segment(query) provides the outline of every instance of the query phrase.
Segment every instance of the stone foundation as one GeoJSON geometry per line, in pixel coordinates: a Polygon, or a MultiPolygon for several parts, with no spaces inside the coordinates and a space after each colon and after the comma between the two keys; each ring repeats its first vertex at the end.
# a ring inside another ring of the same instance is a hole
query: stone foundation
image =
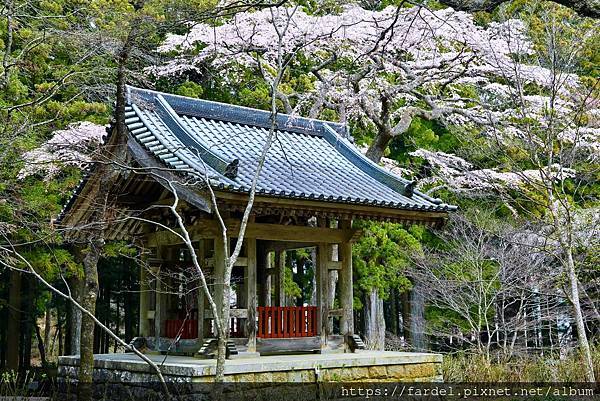
{"type": "MultiPolygon", "coordinates": [[[[408,382],[442,382],[441,368],[442,356],[437,354],[359,351],[353,354],[318,354],[241,357],[227,361],[225,367],[226,393],[234,400],[244,399],[257,391],[268,392],[285,390],[280,396],[288,401],[319,399],[318,394],[328,388],[327,383],[331,384],[328,391],[336,392],[334,384],[365,382],[371,383],[408,382]]],[[[153,394],[161,394],[156,375],[152,374],[149,366],[133,354],[96,355],[94,376],[97,383],[110,383],[110,394],[115,394],[114,400],[125,401],[122,393],[142,394],[140,399],[151,399],[153,394]]],[[[183,394],[192,399],[202,399],[213,387],[216,361],[187,357],[168,356],[161,369],[165,378],[173,387],[175,392],[183,394]]],[[[77,375],[78,357],[61,357],[59,361],[59,380],[63,383],[74,383],[77,375]]],[[[153,361],[160,364],[165,357],[161,355],[149,355],[153,361]]],[[[269,396],[263,399],[274,401],[278,398],[269,396]]]]}

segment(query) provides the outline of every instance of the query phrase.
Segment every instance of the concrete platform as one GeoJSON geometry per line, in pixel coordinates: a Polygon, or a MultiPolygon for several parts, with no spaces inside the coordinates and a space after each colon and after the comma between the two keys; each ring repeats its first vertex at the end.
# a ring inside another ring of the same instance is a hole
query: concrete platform
{"type": "MultiPolygon", "coordinates": [[[[297,382],[321,380],[348,381],[442,381],[441,368],[442,356],[438,354],[398,352],[366,351],[350,353],[312,354],[240,357],[226,361],[225,372],[227,381],[238,382],[252,381],[257,382],[297,382]]],[[[122,381],[155,381],[148,365],[135,354],[101,354],[95,356],[95,376],[97,380],[122,381]]],[[[215,373],[216,360],[181,356],[147,355],[151,360],[159,365],[166,379],[178,382],[210,382],[215,373]]],[[[80,359],[76,356],[59,357],[59,377],[72,379],[76,378],[77,368],[80,359]]]]}

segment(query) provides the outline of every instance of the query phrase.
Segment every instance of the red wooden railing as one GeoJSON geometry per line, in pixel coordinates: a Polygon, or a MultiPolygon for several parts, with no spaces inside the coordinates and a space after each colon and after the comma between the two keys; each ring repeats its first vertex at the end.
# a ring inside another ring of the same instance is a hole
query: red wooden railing
{"type": "Polygon", "coordinates": [[[194,339],[198,337],[198,321],[194,319],[195,320],[183,320],[175,319],[173,320],[166,320],[166,334],[165,332],[167,338],[176,338],[181,329],[181,339],[194,339]]]}
{"type": "MultiPolygon", "coordinates": [[[[171,320],[166,320],[165,325],[165,333],[167,338],[176,338],[181,329],[181,339],[194,339],[198,337],[198,322],[196,319],[192,320],[173,319],[171,320]]],[[[230,337],[235,338],[239,338],[244,337],[244,320],[239,318],[231,318],[230,331],[230,337]]],[[[216,336],[212,327],[212,318],[211,321],[211,333],[216,336]]]]}
{"type": "MultiPolygon", "coordinates": [[[[258,307],[258,329],[257,336],[263,338],[283,338],[317,336],[317,306],[308,306],[306,307],[258,307]]],[[[197,319],[172,319],[165,322],[165,333],[167,338],[176,338],[179,333],[181,339],[194,339],[198,337],[198,323],[197,319]]],[[[244,331],[245,319],[232,317],[230,327],[230,337],[244,337],[244,331]]],[[[210,324],[211,332],[215,331],[210,324]]]]}
{"type": "Polygon", "coordinates": [[[317,306],[308,306],[306,307],[258,307],[258,331],[257,336],[263,338],[278,338],[301,337],[313,336],[317,335],[317,306]]]}

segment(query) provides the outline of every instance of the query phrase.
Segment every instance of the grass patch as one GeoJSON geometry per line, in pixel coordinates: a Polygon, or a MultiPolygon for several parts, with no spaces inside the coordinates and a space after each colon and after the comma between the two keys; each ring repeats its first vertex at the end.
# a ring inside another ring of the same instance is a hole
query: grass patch
{"type": "MultiPolygon", "coordinates": [[[[533,355],[514,357],[507,361],[497,360],[489,360],[482,355],[462,353],[444,356],[442,367],[444,381],[450,383],[473,382],[585,382],[585,376],[583,360],[579,353],[574,351],[561,360],[557,355],[531,356],[533,355]]],[[[600,377],[600,347],[594,345],[592,349],[596,377],[600,377]]]]}

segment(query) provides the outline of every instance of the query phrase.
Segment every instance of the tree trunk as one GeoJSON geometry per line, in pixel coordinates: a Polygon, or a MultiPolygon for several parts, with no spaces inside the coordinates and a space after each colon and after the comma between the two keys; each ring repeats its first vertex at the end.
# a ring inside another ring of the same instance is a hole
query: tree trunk
{"type": "Polygon", "coordinates": [[[410,291],[406,290],[401,294],[402,314],[402,331],[404,338],[405,344],[412,344],[411,321],[410,293],[410,291]]]}
{"type": "MultiPolygon", "coordinates": [[[[58,350],[58,356],[62,356],[65,352],[64,347],[64,341],[65,343],[63,332],[63,327],[62,320],[58,314],[57,317],[57,330],[58,350]]],[[[63,326],[67,326],[66,324],[63,326]]]]}
{"type": "MultiPolygon", "coordinates": [[[[124,310],[125,341],[129,344],[133,337],[134,328],[133,325],[135,313],[134,313],[138,308],[134,308],[134,305],[136,305],[136,300],[132,296],[132,290],[130,287],[125,294],[125,301],[123,306],[124,310]]],[[[139,303],[139,297],[138,300],[139,303]]]]}
{"type": "Polygon", "coordinates": [[[48,364],[47,362],[46,351],[47,344],[49,344],[49,342],[45,342],[43,338],[42,339],[41,331],[37,323],[34,324],[37,340],[38,350],[39,350],[41,362],[43,368],[47,368],[48,364]]]}
{"type": "Polygon", "coordinates": [[[571,295],[571,300],[573,307],[574,314],[577,330],[579,344],[584,360],[584,365],[586,373],[586,380],[591,383],[595,383],[595,378],[593,360],[586,332],[585,324],[581,308],[578,283],[572,251],[570,247],[566,247],[567,265],[567,270],[571,295]]]}
{"type": "Polygon", "coordinates": [[[312,289],[309,302],[309,305],[316,305],[317,297],[317,284],[316,280],[317,274],[317,249],[316,247],[312,247],[310,257],[313,270],[312,283],[312,289]]]}
{"type": "Polygon", "coordinates": [[[412,347],[417,350],[424,350],[427,346],[424,333],[425,331],[425,324],[424,309],[425,303],[422,291],[420,290],[418,285],[416,283],[411,291],[410,289],[410,327],[412,342],[412,347]]]}
{"type": "Polygon", "coordinates": [[[394,288],[391,292],[389,302],[389,309],[390,315],[389,320],[391,324],[390,330],[396,335],[399,335],[398,324],[398,315],[397,302],[398,294],[397,296],[398,291],[394,288]]]}
{"type": "MultiPolygon", "coordinates": [[[[69,312],[69,316],[70,318],[67,323],[69,326],[69,330],[67,330],[69,344],[68,353],[71,355],[80,355],[80,346],[82,318],[82,312],[72,304],[67,305],[69,312]]],[[[81,303],[81,298],[83,283],[79,278],[75,277],[71,280],[70,288],[73,297],[76,301],[81,303]]]]}
{"type": "MultiPolygon", "coordinates": [[[[81,325],[80,354],[80,360],[78,396],[78,400],[83,401],[91,401],[92,397],[92,387],[94,360],[93,350],[94,346],[94,331],[95,325],[93,320],[87,314],[82,316],[81,325]]],[[[102,241],[97,240],[95,241],[90,241],[86,256],[84,257],[83,264],[85,277],[84,282],[84,286],[81,298],[81,306],[92,314],[95,314],[97,295],[98,297],[98,279],[97,266],[100,256],[100,252],[103,245],[102,241]]]]}
{"type": "MultiPolygon", "coordinates": [[[[7,327],[8,315],[7,317],[8,312],[7,308],[2,308],[0,315],[0,368],[3,372],[6,368],[7,336],[7,327]]],[[[2,295],[6,297],[4,292],[2,295]]]]}
{"type": "Polygon", "coordinates": [[[18,370],[19,366],[19,343],[21,328],[21,272],[14,270],[10,270],[10,281],[9,294],[8,311],[7,340],[6,365],[8,369],[18,370]]]}
{"type": "Polygon", "coordinates": [[[224,373],[226,354],[226,349],[227,339],[225,335],[220,335],[218,339],[217,360],[216,369],[215,382],[219,383],[224,381],[224,373]]]}
{"type": "Polygon", "coordinates": [[[385,345],[385,324],[383,302],[378,293],[377,289],[372,289],[367,295],[365,301],[364,315],[365,321],[365,331],[366,345],[369,349],[376,350],[383,350],[385,345]]]}
{"type": "Polygon", "coordinates": [[[23,323],[23,340],[21,345],[22,351],[22,356],[21,369],[29,370],[31,366],[31,354],[33,338],[34,327],[36,323],[35,320],[36,317],[35,302],[34,302],[37,298],[37,283],[31,275],[26,276],[26,290],[23,292],[29,295],[25,298],[25,307],[26,319],[22,319],[23,323]]]}
{"type": "MultiPolygon", "coordinates": [[[[120,323],[121,317],[120,310],[121,306],[119,301],[120,295],[116,294],[115,298],[116,310],[116,323],[115,332],[119,337],[120,335],[120,330],[121,332],[120,323]]],[[[118,345],[119,345],[117,341],[115,339],[114,344],[113,352],[116,353],[117,351],[118,345]]],[[[117,287],[121,289],[121,286],[117,287]]]]}
{"type": "Polygon", "coordinates": [[[212,400],[219,401],[224,399],[222,391],[225,377],[224,375],[226,355],[226,349],[227,339],[225,335],[219,335],[217,341],[218,341],[217,352],[217,358],[215,374],[215,386],[214,384],[213,389],[212,400]]]}
{"type": "Polygon", "coordinates": [[[215,379],[216,382],[223,382],[224,380],[225,360],[227,356],[226,353],[226,345],[229,337],[230,319],[230,298],[231,290],[230,279],[225,278],[223,285],[222,301],[221,306],[221,323],[222,331],[219,335],[218,343],[216,372],[215,379]]]}
{"type": "Polygon", "coordinates": [[[375,163],[379,163],[384,154],[387,147],[392,138],[391,133],[384,131],[378,131],[376,136],[366,152],[366,156],[375,163]]]}
{"type": "Polygon", "coordinates": [[[52,309],[50,306],[52,299],[52,293],[50,293],[50,297],[46,307],[44,319],[44,335],[43,340],[46,347],[49,352],[49,347],[51,339],[51,331],[52,317],[51,313],[52,309]]]}
{"type": "MultiPolygon", "coordinates": [[[[118,55],[117,83],[115,117],[116,134],[112,140],[105,145],[106,150],[103,161],[111,160],[126,165],[127,154],[126,141],[125,111],[126,97],[126,67],[139,24],[134,24],[118,55]]],[[[98,276],[98,264],[104,244],[104,224],[103,226],[93,227],[89,235],[89,248],[83,260],[84,270],[84,285],[81,297],[81,306],[94,315],[98,296],[99,285],[98,276]]],[[[78,401],[91,401],[94,358],[93,352],[94,346],[94,322],[89,316],[83,315],[81,321],[80,344],[80,359],[78,401]]],[[[99,206],[90,217],[90,222],[104,222],[107,217],[107,210],[111,201],[110,196],[111,190],[119,174],[119,170],[115,165],[107,164],[99,164],[98,183],[94,197],[99,206]]]]}

